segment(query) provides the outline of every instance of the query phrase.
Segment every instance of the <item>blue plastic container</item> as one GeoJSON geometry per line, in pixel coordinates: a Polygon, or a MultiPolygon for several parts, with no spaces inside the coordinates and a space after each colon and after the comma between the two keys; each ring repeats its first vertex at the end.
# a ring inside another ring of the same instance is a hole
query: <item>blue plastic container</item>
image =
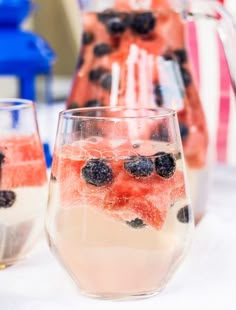
{"type": "Polygon", "coordinates": [[[0,75],[11,76],[17,77],[19,81],[19,95],[21,98],[35,100],[35,80],[38,75],[50,75],[52,70],[52,65],[55,59],[55,55],[53,51],[43,38],[33,33],[27,32],[17,29],[13,31],[8,29],[0,29],[0,75]]]}
{"type": "MultiPolygon", "coordinates": [[[[33,3],[29,0],[0,0],[0,76],[11,76],[17,78],[19,82],[19,86],[18,97],[25,99],[36,100],[36,90],[35,80],[38,75],[45,75],[49,81],[52,71],[52,67],[55,60],[55,54],[46,41],[40,36],[34,33],[25,31],[21,29],[21,23],[34,7],[33,3]]],[[[50,90],[46,89],[46,95],[49,102],[50,98],[50,90]]],[[[51,85],[47,85],[49,89],[51,85]]]]}
{"type": "Polygon", "coordinates": [[[14,27],[18,27],[21,23],[30,13],[34,7],[34,6],[30,0],[0,0],[0,27],[7,27],[11,28],[14,27]]]}

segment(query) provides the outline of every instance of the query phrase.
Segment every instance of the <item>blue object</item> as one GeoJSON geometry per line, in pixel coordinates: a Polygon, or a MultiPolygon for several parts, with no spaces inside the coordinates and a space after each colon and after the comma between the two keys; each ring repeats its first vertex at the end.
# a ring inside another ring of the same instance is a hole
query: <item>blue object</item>
{"type": "Polygon", "coordinates": [[[4,26],[5,27],[15,27],[19,26],[22,21],[27,17],[30,12],[30,11],[34,9],[34,7],[30,0],[0,0],[0,27],[4,26]]]}
{"type": "MultiPolygon", "coordinates": [[[[43,75],[47,76],[49,81],[52,73],[52,66],[55,60],[55,54],[45,40],[40,36],[34,33],[22,30],[20,26],[22,21],[27,17],[34,7],[30,0],[0,0],[0,75],[13,76],[19,80],[19,97],[25,99],[35,100],[35,82],[37,75],[43,75]]],[[[47,88],[47,93],[51,93],[50,92],[47,88]]]]}
{"type": "Polygon", "coordinates": [[[43,147],[44,151],[45,160],[47,168],[50,168],[52,164],[52,156],[50,151],[50,147],[48,143],[43,143],[43,147]]]}

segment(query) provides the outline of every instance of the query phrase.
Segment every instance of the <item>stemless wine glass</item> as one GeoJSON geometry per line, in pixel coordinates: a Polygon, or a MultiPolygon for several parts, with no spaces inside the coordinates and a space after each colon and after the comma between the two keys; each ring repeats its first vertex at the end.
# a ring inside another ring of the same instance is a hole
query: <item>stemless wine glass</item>
{"type": "Polygon", "coordinates": [[[47,184],[46,169],[42,146],[39,135],[34,103],[28,100],[12,99],[1,99],[0,102],[0,269],[3,269],[25,258],[30,252],[36,243],[37,239],[42,231],[43,225],[43,212],[45,208],[47,196],[47,184]]]}
{"type": "Polygon", "coordinates": [[[60,113],[50,184],[48,208],[46,218],[46,228],[50,248],[79,287],[82,293],[92,297],[112,299],[119,299],[150,296],[158,292],[166,286],[188,250],[193,229],[193,219],[186,184],[182,148],[176,112],[166,109],[127,108],[121,107],[102,107],[98,108],[84,108],[64,111],[60,113]]]}

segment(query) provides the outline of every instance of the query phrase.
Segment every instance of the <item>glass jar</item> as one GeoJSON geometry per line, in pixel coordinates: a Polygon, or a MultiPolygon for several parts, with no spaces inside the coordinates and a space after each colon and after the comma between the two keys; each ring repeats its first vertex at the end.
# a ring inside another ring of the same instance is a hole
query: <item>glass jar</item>
{"type": "MultiPolygon", "coordinates": [[[[190,184],[191,195],[196,222],[200,221],[206,211],[212,165],[214,158],[215,125],[212,126],[210,120],[211,116],[200,95],[196,77],[198,68],[194,67],[192,51],[189,47],[191,40],[191,34],[189,30],[192,24],[200,20],[206,21],[207,28],[211,24],[218,33],[227,55],[228,64],[232,74],[232,80],[235,80],[235,65],[232,61],[231,54],[236,37],[233,22],[220,4],[213,1],[187,1],[147,0],[115,0],[111,1],[93,0],[81,1],[80,5],[83,30],[78,64],[71,91],[67,103],[67,108],[111,106],[144,107],[162,107],[174,109],[177,111],[185,158],[190,184]]],[[[158,140],[160,136],[168,142],[168,134],[165,126],[160,126],[158,136],[153,135],[149,138],[158,140]]]]}

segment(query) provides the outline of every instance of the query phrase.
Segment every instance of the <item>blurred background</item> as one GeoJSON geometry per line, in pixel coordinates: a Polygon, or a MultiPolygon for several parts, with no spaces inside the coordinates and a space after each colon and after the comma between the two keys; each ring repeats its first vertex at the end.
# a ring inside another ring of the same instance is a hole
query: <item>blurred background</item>
{"type": "MultiPolygon", "coordinates": [[[[56,54],[56,61],[53,67],[54,77],[52,87],[55,101],[59,101],[67,96],[71,83],[76,65],[80,43],[80,19],[77,0],[58,0],[54,1],[42,0],[34,0],[35,8],[22,24],[22,29],[31,30],[42,36],[50,45],[56,54]]],[[[17,82],[12,78],[0,77],[1,79],[0,97],[11,97],[17,94],[17,82]]],[[[219,0],[219,2],[224,2],[225,6],[236,19],[236,0],[219,0]]],[[[44,94],[44,82],[40,77],[37,81],[37,101],[44,101],[43,92],[44,94]]]]}
{"type": "MultiPolygon", "coordinates": [[[[54,1],[42,0],[34,0],[35,8],[22,24],[22,29],[31,30],[41,35],[50,45],[55,52],[57,57],[54,67],[53,91],[56,101],[61,98],[65,97],[70,87],[76,65],[80,43],[80,19],[77,0],[58,0],[54,1]]],[[[0,97],[14,96],[17,92],[17,82],[12,78],[1,77],[0,97]]],[[[224,3],[225,6],[236,19],[236,0],[218,0],[224,3]]],[[[37,89],[38,101],[45,99],[41,96],[43,91],[43,81],[37,81],[37,89]]]]}
{"type": "Polygon", "coordinates": [[[58,58],[55,67],[55,75],[72,77],[75,67],[79,48],[79,36],[80,24],[77,0],[58,0],[54,1],[42,0],[35,0],[37,8],[34,13],[28,24],[35,32],[42,34],[44,38],[48,41],[56,52],[58,58]]]}
{"type": "MultiPolygon", "coordinates": [[[[52,83],[54,100],[59,101],[64,99],[68,93],[75,68],[78,55],[80,40],[80,23],[78,5],[77,0],[58,0],[54,1],[40,0],[33,1],[35,8],[31,13],[29,17],[25,19],[21,27],[23,29],[32,31],[42,36],[49,44],[56,54],[56,60],[53,67],[54,78],[53,78],[52,83]]],[[[10,77],[1,77],[0,97],[11,97],[17,96],[17,81],[10,77]]],[[[39,102],[44,101],[44,91],[45,83],[44,79],[39,77],[37,80],[37,101],[39,102]]]]}

